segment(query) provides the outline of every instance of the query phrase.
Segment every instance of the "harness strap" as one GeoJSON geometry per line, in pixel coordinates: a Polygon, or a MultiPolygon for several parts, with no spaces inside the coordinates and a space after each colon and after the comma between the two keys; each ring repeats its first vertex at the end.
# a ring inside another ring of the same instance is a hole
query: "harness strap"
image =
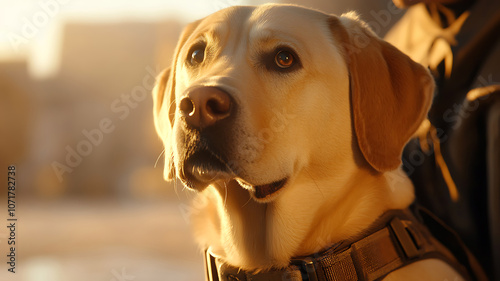
{"type": "Polygon", "coordinates": [[[207,280],[212,281],[270,281],[274,280],[301,281],[359,280],[364,281],[380,280],[392,271],[419,260],[434,258],[441,259],[452,266],[464,276],[468,276],[466,271],[446,248],[439,243],[419,221],[407,210],[393,210],[386,213],[377,220],[369,230],[358,236],[337,244],[323,252],[318,253],[305,257],[294,258],[288,267],[256,273],[239,269],[230,265],[207,250],[205,256],[207,272],[207,280]]]}

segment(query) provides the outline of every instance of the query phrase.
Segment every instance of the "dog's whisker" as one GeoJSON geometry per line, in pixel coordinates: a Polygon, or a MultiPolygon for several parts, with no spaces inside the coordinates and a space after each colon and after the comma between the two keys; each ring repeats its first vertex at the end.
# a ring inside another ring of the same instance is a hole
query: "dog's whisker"
{"type": "Polygon", "coordinates": [[[167,109],[167,112],[170,112],[171,107],[175,104],[175,100],[176,99],[172,100],[167,109]]]}
{"type": "Polygon", "coordinates": [[[307,168],[304,168],[304,170],[311,179],[314,184],[320,193],[322,194],[323,198],[326,198],[325,194],[323,192],[319,186],[317,182],[311,174],[307,168]]]}
{"type": "Polygon", "coordinates": [[[241,206],[242,208],[246,206],[252,199],[252,197],[248,197],[250,198],[245,202],[247,203],[245,203],[241,206]]]}
{"type": "Polygon", "coordinates": [[[177,186],[178,186],[178,180],[176,177],[174,180],[174,190],[176,195],[179,200],[180,200],[180,197],[177,186]]]}
{"type": "Polygon", "coordinates": [[[224,182],[225,195],[224,202],[224,207],[226,207],[227,199],[228,191],[227,184],[228,183],[224,182]]]}
{"type": "Polygon", "coordinates": [[[157,158],[155,164],[154,163],[154,167],[155,169],[161,156],[165,153],[165,149],[164,148],[157,158]]]}

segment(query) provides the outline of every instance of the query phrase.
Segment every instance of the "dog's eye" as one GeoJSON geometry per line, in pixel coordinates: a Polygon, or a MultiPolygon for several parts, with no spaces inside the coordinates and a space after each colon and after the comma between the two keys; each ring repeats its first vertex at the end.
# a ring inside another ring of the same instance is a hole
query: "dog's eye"
{"type": "Polygon", "coordinates": [[[189,56],[189,61],[191,65],[197,65],[203,62],[204,61],[205,53],[205,46],[197,46],[190,51],[189,56]]]}
{"type": "Polygon", "coordinates": [[[303,67],[300,59],[296,52],[290,47],[286,46],[277,46],[277,48],[268,51],[260,53],[259,61],[259,65],[265,67],[268,71],[273,72],[280,75],[283,74],[288,74],[299,70],[303,67]]]}
{"type": "Polygon", "coordinates": [[[283,68],[288,68],[294,65],[295,61],[294,55],[290,52],[285,50],[281,50],[277,52],[275,56],[275,62],[278,67],[283,68]]]}

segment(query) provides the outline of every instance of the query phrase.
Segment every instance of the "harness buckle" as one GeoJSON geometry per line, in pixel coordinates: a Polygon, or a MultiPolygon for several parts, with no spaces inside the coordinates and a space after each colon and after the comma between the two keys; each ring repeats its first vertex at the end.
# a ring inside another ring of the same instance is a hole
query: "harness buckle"
{"type": "Polygon", "coordinates": [[[412,228],[409,226],[405,226],[399,218],[395,217],[390,221],[390,227],[393,231],[397,240],[399,243],[404,253],[408,259],[412,259],[421,255],[420,247],[419,238],[412,228]]]}
{"type": "Polygon", "coordinates": [[[302,280],[307,281],[318,281],[318,278],[316,272],[316,267],[312,258],[306,257],[308,258],[298,259],[292,259],[291,262],[292,265],[298,266],[302,275],[302,280]]]}

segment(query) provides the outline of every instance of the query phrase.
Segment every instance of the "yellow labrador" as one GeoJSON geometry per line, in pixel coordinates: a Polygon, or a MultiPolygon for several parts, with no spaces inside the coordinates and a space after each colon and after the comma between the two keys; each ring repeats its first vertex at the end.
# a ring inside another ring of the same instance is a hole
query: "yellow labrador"
{"type": "MultiPolygon", "coordinates": [[[[178,178],[186,187],[197,191],[204,203],[192,219],[198,242],[218,259],[218,270],[233,267],[245,273],[249,280],[272,280],[248,275],[288,268],[295,257],[320,256],[321,250],[358,236],[369,228],[388,210],[405,210],[414,200],[413,185],[400,169],[402,149],[425,118],[430,105],[434,86],[431,77],[424,68],[378,37],[353,12],[339,17],[296,6],[286,5],[266,5],[257,7],[230,7],[187,26],[180,38],[171,67],[163,72],[154,91],[154,112],[156,129],[165,145],[165,179],[178,178]]],[[[441,259],[423,259],[381,274],[387,280],[463,280],[455,269],[441,259]]],[[[303,280],[295,276],[289,271],[289,280],[303,280]]],[[[231,275],[227,280],[244,280],[231,275]]],[[[320,269],[315,268],[317,277],[320,281],[320,269]]]]}

